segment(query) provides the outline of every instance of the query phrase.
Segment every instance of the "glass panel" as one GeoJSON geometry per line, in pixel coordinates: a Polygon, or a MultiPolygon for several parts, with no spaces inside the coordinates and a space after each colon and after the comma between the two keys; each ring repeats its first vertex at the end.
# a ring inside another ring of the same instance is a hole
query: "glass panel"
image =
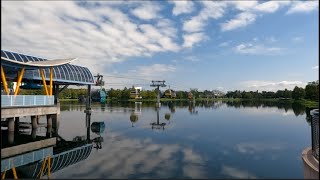
{"type": "Polygon", "coordinates": [[[56,74],[55,80],[56,79],[61,79],[61,73],[59,69],[59,67],[54,67],[56,74]]]}
{"type": "Polygon", "coordinates": [[[81,73],[83,77],[83,82],[87,82],[88,80],[88,76],[86,72],[84,67],[79,66],[81,69],[81,73]]]}
{"type": "Polygon", "coordinates": [[[65,76],[64,80],[66,80],[70,79],[69,73],[68,75],[67,72],[67,68],[66,70],[65,65],[60,66],[61,68],[59,69],[62,69],[64,73],[64,78],[65,76]]]}
{"type": "Polygon", "coordinates": [[[69,80],[74,81],[74,77],[72,73],[72,69],[71,69],[69,64],[66,64],[65,66],[68,71],[67,73],[68,73],[70,78],[69,79],[69,80]]]}
{"type": "Polygon", "coordinates": [[[76,81],[80,81],[77,79],[79,79],[77,75],[76,69],[75,69],[74,65],[72,65],[68,64],[68,66],[71,67],[69,68],[73,70],[70,72],[73,76],[75,78],[72,80],[76,81]]]}
{"type": "Polygon", "coordinates": [[[20,54],[20,55],[24,62],[28,62],[29,61],[25,55],[20,54]]]}
{"type": "Polygon", "coordinates": [[[15,60],[14,56],[10,53],[12,52],[5,51],[6,55],[7,53],[8,59],[15,60]]]}
{"type": "Polygon", "coordinates": [[[14,55],[15,59],[21,62],[23,62],[23,61],[20,56],[16,53],[11,53],[14,55]]]}
{"type": "Polygon", "coordinates": [[[3,57],[8,58],[6,54],[5,55],[4,51],[1,50],[1,57],[3,57]]]}
{"type": "Polygon", "coordinates": [[[30,61],[34,61],[32,57],[31,56],[27,56],[26,54],[27,59],[30,61]]]}
{"type": "Polygon", "coordinates": [[[40,61],[38,58],[34,57],[31,57],[36,61],[40,61]]]}

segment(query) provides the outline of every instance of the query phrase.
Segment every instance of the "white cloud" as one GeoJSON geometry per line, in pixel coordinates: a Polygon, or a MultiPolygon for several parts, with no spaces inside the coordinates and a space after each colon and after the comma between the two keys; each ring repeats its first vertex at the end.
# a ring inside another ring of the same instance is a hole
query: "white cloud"
{"type": "Polygon", "coordinates": [[[311,68],[313,69],[317,69],[318,71],[319,67],[318,65],[311,68]]]}
{"type": "Polygon", "coordinates": [[[194,9],[194,3],[191,1],[168,1],[173,4],[174,4],[174,7],[172,13],[177,16],[178,15],[186,13],[191,13],[194,9]]]}
{"type": "Polygon", "coordinates": [[[240,86],[245,90],[256,91],[254,90],[263,91],[275,91],[284,89],[293,90],[294,87],[296,86],[301,87],[305,87],[306,83],[299,81],[286,81],[288,80],[280,81],[266,81],[256,80],[252,80],[250,81],[246,81],[240,82],[240,86]]]}
{"type": "Polygon", "coordinates": [[[283,48],[275,47],[267,47],[263,45],[258,44],[245,43],[241,43],[243,44],[240,44],[234,48],[234,51],[241,54],[261,55],[274,55],[278,54],[283,51],[283,48]]]}
{"type": "Polygon", "coordinates": [[[288,1],[269,1],[267,2],[261,3],[255,6],[254,9],[254,10],[265,13],[273,13],[277,11],[281,6],[285,6],[290,4],[292,2],[288,1]]]}
{"type": "Polygon", "coordinates": [[[311,1],[294,1],[289,9],[286,14],[299,13],[307,13],[318,9],[319,3],[319,1],[318,0],[316,0],[311,1]]]}
{"type": "Polygon", "coordinates": [[[258,178],[254,175],[244,170],[242,170],[232,167],[223,165],[222,167],[222,171],[221,173],[225,175],[227,175],[233,178],[244,179],[256,179],[258,178]]]}
{"type": "Polygon", "coordinates": [[[230,1],[229,3],[235,6],[238,10],[245,11],[251,10],[251,9],[255,7],[258,3],[256,0],[246,0],[244,1],[230,1]]]}
{"type": "Polygon", "coordinates": [[[149,138],[142,138],[140,139],[127,137],[121,134],[110,131],[108,135],[103,137],[109,140],[102,142],[103,148],[98,151],[92,152],[85,163],[77,163],[65,169],[62,169],[52,174],[52,178],[61,178],[72,177],[76,179],[87,178],[92,178],[97,179],[102,177],[110,179],[115,179],[122,178],[126,179],[131,177],[135,174],[144,175],[148,178],[152,178],[155,175],[160,178],[175,177],[177,171],[182,172],[181,177],[200,178],[205,178],[207,172],[204,166],[205,162],[203,158],[199,154],[189,147],[184,146],[177,144],[160,144],[155,142],[149,138]],[[175,154],[183,154],[180,158],[175,154]],[[178,162],[183,162],[182,164],[178,162]]]}
{"type": "Polygon", "coordinates": [[[217,46],[222,47],[226,47],[230,45],[231,41],[226,41],[221,43],[217,46]]]}
{"type": "Polygon", "coordinates": [[[196,32],[203,31],[204,27],[206,26],[207,22],[210,18],[217,19],[223,16],[223,15],[225,11],[226,3],[222,2],[206,1],[202,1],[199,3],[201,3],[203,7],[202,9],[197,16],[195,16],[186,21],[185,22],[183,25],[183,30],[187,32],[196,32]]]}
{"type": "Polygon", "coordinates": [[[299,42],[303,41],[303,37],[299,36],[295,37],[293,37],[292,40],[294,42],[299,42]]]}
{"type": "MultiPolygon", "coordinates": [[[[9,50],[50,59],[60,58],[75,57],[79,59],[76,63],[83,66],[87,66],[93,73],[108,73],[108,68],[114,63],[123,61],[130,57],[150,56],[158,52],[176,52],[181,49],[180,45],[175,42],[177,37],[177,29],[170,19],[154,19],[155,23],[151,24],[140,24],[133,21],[130,16],[117,7],[120,4],[115,4],[105,3],[101,6],[86,7],[80,6],[75,1],[53,1],[47,2],[35,1],[11,2],[7,1],[2,3],[2,23],[7,25],[2,27],[1,36],[2,48],[9,50]]],[[[142,7],[148,6],[144,4],[142,7]]]]}
{"type": "Polygon", "coordinates": [[[193,47],[193,45],[201,41],[206,39],[206,35],[205,37],[204,33],[190,33],[192,34],[187,34],[183,35],[184,43],[183,42],[183,47],[189,48],[193,47]]]}
{"type": "Polygon", "coordinates": [[[243,12],[239,14],[235,17],[236,18],[230,20],[225,23],[222,23],[221,26],[222,31],[228,31],[243,27],[244,27],[252,23],[256,20],[256,15],[252,13],[248,12],[243,12]]]}
{"type": "Polygon", "coordinates": [[[158,64],[152,64],[154,65],[146,66],[137,66],[137,70],[136,71],[138,76],[145,77],[150,77],[159,76],[159,77],[163,76],[168,73],[171,73],[176,71],[176,67],[172,66],[174,65],[158,64]]]}
{"type": "Polygon", "coordinates": [[[160,16],[158,13],[161,9],[157,4],[153,3],[143,2],[142,5],[132,10],[131,13],[137,17],[144,20],[149,20],[154,19],[160,16]]]}

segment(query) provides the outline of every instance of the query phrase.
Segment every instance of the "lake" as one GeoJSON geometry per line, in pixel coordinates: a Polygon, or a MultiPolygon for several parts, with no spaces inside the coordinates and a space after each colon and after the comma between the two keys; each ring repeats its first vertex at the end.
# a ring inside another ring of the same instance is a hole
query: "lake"
{"type": "MultiPolygon", "coordinates": [[[[155,108],[154,103],[147,102],[137,103],[132,102],[105,104],[107,105],[92,104],[91,122],[105,122],[105,130],[101,133],[90,133],[91,138],[102,136],[103,140],[101,149],[93,149],[87,159],[53,173],[51,178],[145,178],[303,178],[303,166],[301,158],[302,150],[311,145],[310,126],[306,119],[305,108],[298,105],[273,103],[269,102],[219,102],[197,102],[194,106],[188,102],[172,102],[162,103],[161,109],[155,108]]],[[[85,105],[74,103],[62,103],[59,135],[66,140],[72,140],[77,136],[86,136],[85,105]]]]}
{"type": "MultiPolygon", "coordinates": [[[[73,152],[52,160],[52,169],[51,178],[93,179],[98,178],[147,178],[159,179],[168,178],[303,178],[303,165],[301,157],[304,148],[311,146],[310,122],[307,115],[309,111],[303,105],[286,102],[230,101],[226,102],[218,101],[205,101],[193,103],[186,101],[174,101],[172,102],[164,102],[160,108],[155,108],[155,102],[122,102],[102,104],[98,103],[92,103],[91,126],[87,127],[86,123],[85,104],[74,102],[61,102],[60,122],[58,132],[58,144],[54,149],[54,154],[62,154],[69,151],[73,152]],[[85,142],[86,150],[78,149],[85,142]]],[[[41,163],[37,163],[17,168],[21,178],[26,174],[36,175],[32,172],[41,167],[41,163]]],[[[42,138],[47,135],[45,127],[37,130],[37,138],[42,138]]],[[[26,135],[15,136],[15,141],[26,139],[26,135]]],[[[21,121],[31,122],[30,120],[21,118],[21,121]]],[[[45,123],[45,118],[40,118],[40,122],[45,123]]],[[[4,140],[1,146],[7,146],[4,140]]]]}

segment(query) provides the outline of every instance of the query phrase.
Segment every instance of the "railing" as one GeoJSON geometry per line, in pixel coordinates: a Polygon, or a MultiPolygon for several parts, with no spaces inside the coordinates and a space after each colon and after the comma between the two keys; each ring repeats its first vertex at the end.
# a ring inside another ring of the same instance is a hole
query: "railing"
{"type": "Polygon", "coordinates": [[[1,95],[1,108],[6,107],[10,107],[29,106],[41,106],[50,105],[54,105],[54,96],[38,95],[15,95],[17,96],[11,95],[1,95]]]}
{"type": "Polygon", "coordinates": [[[312,154],[315,158],[319,160],[319,110],[317,109],[310,111],[311,117],[311,128],[312,146],[312,154]]]}

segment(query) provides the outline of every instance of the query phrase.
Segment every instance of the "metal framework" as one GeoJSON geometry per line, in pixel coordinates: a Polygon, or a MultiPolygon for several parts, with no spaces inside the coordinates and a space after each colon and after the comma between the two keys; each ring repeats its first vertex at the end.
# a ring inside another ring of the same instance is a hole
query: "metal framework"
{"type": "MultiPolygon", "coordinates": [[[[86,85],[94,85],[94,78],[92,74],[88,68],[80,66],[69,64],[69,63],[77,59],[76,58],[64,59],[49,60],[42,58],[26,55],[18,53],[1,50],[1,63],[4,68],[1,73],[7,75],[6,79],[14,79],[16,76],[15,72],[20,68],[25,67],[25,72],[23,78],[25,80],[32,80],[40,82],[44,79],[47,81],[50,81],[50,77],[56,84],[63,84],[86,85]],[[39,69],[42,68],[42,70],[39,69]]],[[[48,94],[50,94],[50,89],[48,89],[48,94]]]]}
{"type": "Polygon", "coordinates": [[[157,92],[157,106],[160,106],[160,91],[159,87],[166,87],[165,83],[164,85],[165,81],[164,80],[162,81],[156,81],[152,80],[152,84],[149,86],[154,87],[158,87],[156,88],[157,92]]]}

